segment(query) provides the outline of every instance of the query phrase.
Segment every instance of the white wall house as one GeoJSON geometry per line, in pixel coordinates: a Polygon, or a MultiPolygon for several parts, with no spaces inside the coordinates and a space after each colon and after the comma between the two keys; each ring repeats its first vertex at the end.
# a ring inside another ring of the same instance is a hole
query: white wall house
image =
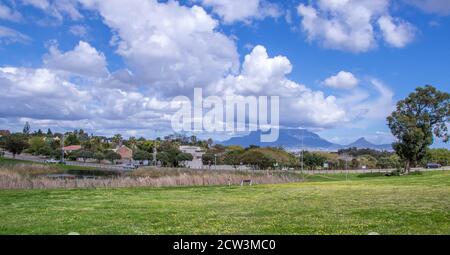
{"type": "Polygon", "coordinates": [[[205,153],[200,147],[194,146],[180,146],[179,149],[184,153],[190,154],[193,156],[193,160],[184,162],[183,163],[185,167],[193,169],[202,169],[203,167],[202,157],[205,153]]]}

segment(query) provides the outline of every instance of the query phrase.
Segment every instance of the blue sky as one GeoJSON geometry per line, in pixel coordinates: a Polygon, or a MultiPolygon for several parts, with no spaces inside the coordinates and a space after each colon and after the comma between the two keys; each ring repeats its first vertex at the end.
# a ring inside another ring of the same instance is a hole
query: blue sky
{"type": "MultiPolygon", "coordinates": [[[[125,5],[124,1],[68,0],[59,1],[41,0],[0,0],[0,88],[5,92],[0,95],[0,124],[2,129],[20,130],[28,120],[34,128],[51,128],[55,130],[82,128],[96,134],[112,134],[119,132],[129,135],[152,137],[157,129],[161,134],[170,132],[168,117],[173,111],[167,105],[171,98],[178,95],[189,96],[194,87],[200,86],[211,95],[237,94],[242,95],[279,95],[281,99],[281,125],[293,127],[304,127],[315,131],[332,142],[349,143],[363,136],[376,143],[392,142],[385,120],[397,100],[404,98],[418,86],[431,84],[444,91],[449,91],[450,77],[450,2],[443,0],[397,0],[363,1],[347,0],[289,1],[256,0],[240,1],[206,0],[170,1],[132,0],[125,5]]],[[[220,139],[228,136],[223,134],[207,134],[220,139]]]]}

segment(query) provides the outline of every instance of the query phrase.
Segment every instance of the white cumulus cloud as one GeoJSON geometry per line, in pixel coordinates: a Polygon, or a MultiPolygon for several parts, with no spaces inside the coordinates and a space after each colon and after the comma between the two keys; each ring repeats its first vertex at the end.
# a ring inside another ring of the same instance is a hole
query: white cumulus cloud
{"type": "MultiPolygon", "coordinates": [[[[125,67],[109,72],[105,55],[87,42],[81,41],[70,50],[62,51],[55,45],[50,45],[48,53],[43,56],[43,66],[39,68],[9,67],[0,67],[0,86],[4,92],[0,96],[0,122],[6,126],[13,126],[28,121],[39,127],[86,128],[101,134],[110,134],[114,132],[141,134],[162,127],[170,131],[170,118],[173,111],[169,106],[170,98],[180,95],[190,96],[194,87],[204,87],[206,95],[214,95],[223,98],[227,95],[252,96],[280,96],[281,125],[320,128],[334,127],[361,117],[384,118],[393,96],[391,91],[381,83],[372,82],[372,92],[362,88],[362,84],[353,74],[343,71],[326,81],[327,86],[348,89],[344,91],[334,91],[337,95],[324,91],[316,90],[288,78],[294,68],[286,56],[270,56],[265,47],[260,45],[254,47],[241,64],[234,39],[221,32],[219,21],[209,14],[200,6],[186,6],[177,1],[135,0],[126,1],[116,0],[80,0],[81,4],[71,1],[23,0],[34,7],[44,10],[54,17],[58,13],[76,19],[83,17],[76,7],[83,6],[85,13],[97,14],[112,33],[111,46],[123,60],[125,67]],[[347,94],[340,97],[339,92],[347,94]],[[67,8],[62,7],[65,2],[67,8]]],[[[380,18],[387,15],[385,1],[372,2],[366,1],[323,0],[314,5],[301,7],[307,17],[302,21],[335,39],[322,38],[320,33],[312,34],[311,40],[325,40],[338,43],[342,49],[354,48],[358,51],[376,46],[374,27],[380,18]],[[346,18],[339,17],[350,2],[363,12],[346,18]],[[354,44],[346,44],[352,38],[358,38],[354,44]],[[329,23],[328,18],[338,21],[329,23]]],[[[271,6],[268,1],[241,1],[243,10],[232,6],[238,2],[212,1],[205,0],[201,3],[218,16],[224,23],[243,22],[261,18],[261,6],[271,6]],[[224,5],[223,10],[217,8],[218,4],[224,5]]],[[[31,40],[16,31],[0,26],[0,38],[31,40]]],[[[405,23],[393,17],[391,31],[401,34],[405,23]]],[[[398,38],[393,37],[384,39],[392,45],[408,43],[398,38]]],[[[80,37],[84,33],[80,27],[71,26],[72,32],[80,37]]]]}
{"type": "Polygon", "coordinates": [[[339,73],[326,79],[324,82],[325,85],[329,87],[340,89],[351,89],[356,87],[359,83],[359,81],[352,73],[344,71],[340,71],[339,73]]]}
{"type": "Polygon", "coordinates": [[[262,19],[266,17],[278,17],[281,15],[281,11],[279,7],[275,4],[264,0],[248,0],[244,1],[238,0],[199,0],[204,6],[208,7],[212,7],[214,13],[220,16],[224,23],[230,24],[238,21],[249,22],[253,19],[262,19]]]}
{"type": "Polygon", "coordinates": [[[81,118],[84,114],[85,110],[83,109],[84,101],[89,100],[90,95],[77,89],[75,85],[60,77],[55,73],[50,70],[41,68],[39,69],[33,69],[8,67],[6,68],[0,68],[0,86],[3,91],[0,96],[0,116],[17,117],[50,118],[57,119],[66,119],[81,118]]]}
{"type": "Polygon", "coordinates": [[[304,85],[295,82],[285,77],[292,72],[292,65],[287,57],[281,56],[269,57],[265,47],[258,45],[246,57],[239,75],[230,75],[224,79],[217,83],[212,84],[209,88],[209,93],[216,95],[263,96],[280,96],[280,116],[282,125],[316,127],[330,127],[346,121],[348,121],[345,110],[338,105],[334,96],[328,96],[321,91],[314,91],[304,85]]]}
{"type": "Polygon", "coordinates": [[[390,45],[394,47],[400,48],[404,47],[412,41],[413,41],[415,32],[416,29],[410,24],[404,21],[400,20],[395,20],[389,16],[382,16],[378,21],[381,30],[385,41],[390,45]]]}
{"type": "Polygon", "coordinates": [[[44,63],[46,67],[57,70],[60,70],[87,76],[98,77],[106,76],[108,73],[107,67],[107,62],[105,56],[94,48],[88,43],[81,40],[78,45],[71,51],[61,53],[55,45],[51,46],[48,54],[44,56],[44,63]]]}
{"type": "Polygon", "coordinates": [[[217,31],[218,21],[212,18],[202,7],[196,6],[189,7],[181,6],[177,1],[170,1],[165,3],[154,0],[130,0],[125,3],[120,0],[101,1],[97,0],[81,0],[86,7],[99,12],[105,24],[111,28],[115,35],[113,40],[117,46],[117,53],[124,58],[140,83],[153,87],[158,92],[168,94],[182,94],[192,90],[193,86],[203,86],[238,69],[239,65],[239,57],[234,40],[217,31]],[[133,18],[128,17],[133,12],[133,18]]]}
{"type": "MultiPolygon", "coordinates": [[[[318,41],[323,47],[328,48],[358,53],[365,52],[377,47],[377,29],[379,28],[378,19],[383,16],[389,16],[389,0],[319,0],[308,5],[300,4],[297,10],[302,19],[301,25],[306,34],[309,41],[318,41]]],[[[412,40],[414,36],[412,26],[405,21],[396,18],[396,23],[390,28],[402,32],[402,38],[395,38],[387,37],[385,31],[388,29],[384,21],[384,38],[390,44],[397,47],[403,47],[412,40]]]]}
{"type": "Polygon", "coordinates": [[[137,128],[140,122],[141,127],[148,127],[148,123],[162,120],[167,112],[168,102],[152,97],[145,96],[139,92],[99,86],[100,80],[91,80],[90,86],[86,86],[72,82],[69,77],[53,69],[43,68],[33,69],[27,68],[5,67],[0,69],[0,86],[3,92],[0,96],[0,115],[4,118],[15,120],[22,118],[28,118],[38,121],[45,121],[61,125],[65,122],[71,122],[74,126],[81,125],[77,128],[90,126],[105,129],[112,129],[122,121],[122,126],[132,126],[137,128]]]}

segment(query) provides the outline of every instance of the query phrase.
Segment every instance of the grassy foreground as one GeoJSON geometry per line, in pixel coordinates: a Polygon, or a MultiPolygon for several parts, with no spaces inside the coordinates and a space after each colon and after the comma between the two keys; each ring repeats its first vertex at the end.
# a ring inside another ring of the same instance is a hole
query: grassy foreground
{"type": "Polygon", "coordinates": [[[350,181],[342,181],[342,176],[335,176],[340,181],[334,181],[332,174],[321,179],[330,181],[319,181],[291,184],[264,185],[251,187],[218,187],[162,188],[158,189],[144,188],[65,190],[0,190],[0,234],[67,234],[72,231],[82,234],[361,234],[365,235],[371,232],[377,232],[381,234],[450,234],[450,172],[428,172],[419,175],[396,177],[382,177],[360,178],[353,176],[350,181]]]}

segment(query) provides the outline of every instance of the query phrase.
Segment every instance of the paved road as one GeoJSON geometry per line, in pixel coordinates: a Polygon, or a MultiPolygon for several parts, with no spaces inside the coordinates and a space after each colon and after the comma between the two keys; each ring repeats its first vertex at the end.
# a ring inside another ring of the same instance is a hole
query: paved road
{"type": "MultiPolygon", "coordinates": [[[[396,169],[359,169],[357,170],[304,170],[303,172],[310,174],[316,174],[337,173],[388,173],[393,171],[396,169]]],[[[105,164],[101,164],[87,163],[75,161],[67,161],[66,164],[68,165],[84,167],[90,167],[103,169],[116,170],[124,170],[123,166],[117,166],[105,164]]],[[[35,156],[27,154],[23,154],[21,155],[16,155],[16,159],[23,160],[31,161],[33,162],[44,163],[47,158],[43,157],[35,156]]],[[[450,166],[437,169],[413,168],[412,171],[437,171],[435,170],[450,171],[450,166]]],[[[12,154],[6,152],[5,157],[8,158],[12,158],[12,154]]],[[[243,171],[253,172],[256,170],[240,170],[243,171]]],[[[222,171],[228,171],[231,169],[225,169],[222,171]]],[[[211,167],[211,170],[214,171],[214,167],[211,167]]],[[[202,170],[207,170],[210,168],[206,168],[202,170]]],[[[221,171],[219,168],[215,171],[221,171]]],[[[260,169],[255,171],[261,171],[260,169]]],[[[298,173],[298,170],[294,171],[298,173]]]]}

